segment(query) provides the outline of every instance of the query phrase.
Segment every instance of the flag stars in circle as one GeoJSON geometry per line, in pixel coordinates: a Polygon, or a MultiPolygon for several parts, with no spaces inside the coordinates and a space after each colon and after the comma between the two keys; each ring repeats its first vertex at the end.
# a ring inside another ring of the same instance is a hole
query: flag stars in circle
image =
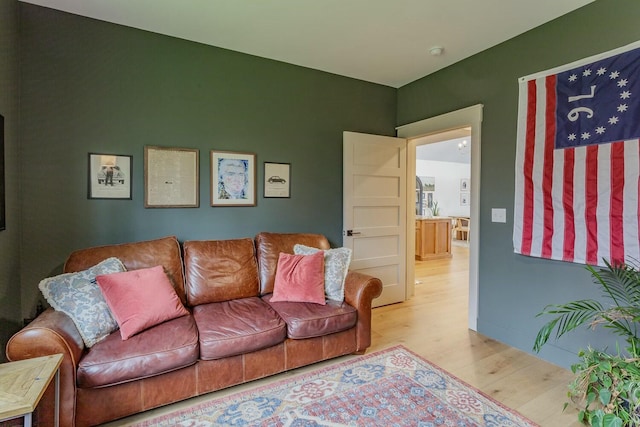
{"type": "MultiPolygon", "coordinates": [[[[609,73],[609,79],[614,80],[619,79],[616,84],[619,88],[623,88],[627,86],[630,81],[626,78],[621,78],[621,73],[617,70],[609,73]]],[[[629,90],[625,90],[620,93],[620,99],[627,100],[631,98],[632,93],[629,90]]],[[[620,113],[624,113],[629,109],[628,104],[624,103],[618,105],[617,110],[620,113]]],[[[618,124],[620,120],[618,116],[613,116],[608,119],[609,125],[614,125],[618,124]]],[[[601,67],[594,73],[598,76],[602,76],[606,75],[607,71],[606,67],[601,67]]],[[[573,83],[579,80],[578,74],[574,73],[567,78],[569,82],[573,83]]],[[[600,126],[595,129],[595,133],[602,136],[606,131],[605,126],[600,126]]],[[[591,133],[586,131],[579,136],[583,140],[591,139],[591,133]]],[[[582,76],[585,77],[591,76],[593,70],[587,68],[582,71],[582,76]]],[[[571,133],[566,136],[569,141],[574,141],[578,138],[576,133],[571,133]]]]}

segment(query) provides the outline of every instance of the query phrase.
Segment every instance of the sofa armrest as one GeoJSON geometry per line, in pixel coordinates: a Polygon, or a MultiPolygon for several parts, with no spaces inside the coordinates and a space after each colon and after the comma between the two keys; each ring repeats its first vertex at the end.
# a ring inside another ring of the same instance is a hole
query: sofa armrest
{"type": "Polygon", "coordinates": [[[356,328],[357,352],[363,353],[371,344],[371,320],[372,300],[381,295],[382,291],[382,282],[378,278],[354,271],[350,270],[347,275],[345,283],[345,302],[356,308],[358,317],[356,328]]]}
{"type": "MultiPolygon", "coordinates": [[[[76,395],[76,375],[78,364],[84,350],[84,343],[73,321],[65,314],[49,308],[30,323],[11,337],[6,346],[6,355],[9,361],[15,361],[56,354],[62,354],[63,358],[60,368],[60,426],[74,426],[76,395]]],[[[46,393],[39,406],[48,412],[54,405],[54,393],[46,393]]]]}

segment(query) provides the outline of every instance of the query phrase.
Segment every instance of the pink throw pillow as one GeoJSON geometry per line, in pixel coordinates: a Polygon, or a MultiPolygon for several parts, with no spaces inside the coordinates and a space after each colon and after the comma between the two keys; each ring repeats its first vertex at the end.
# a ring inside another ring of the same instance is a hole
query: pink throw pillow
{"type": "Polygon", "coordinates": [[[307,302],[325,305],[324,276],[324,253],[321,251],[311,255],[293,255],[284,253],[280,253],[277,265],[273,295],[270,302],[307,302]]]}
{"type": "Polygon", "coordinates": [[[155,267],[97,276],[96,280],[113,315],[120,328],[121,338],[125,340],[142,331],[163,322],[189,314],[178,297],[162,266],[155,267]]]}

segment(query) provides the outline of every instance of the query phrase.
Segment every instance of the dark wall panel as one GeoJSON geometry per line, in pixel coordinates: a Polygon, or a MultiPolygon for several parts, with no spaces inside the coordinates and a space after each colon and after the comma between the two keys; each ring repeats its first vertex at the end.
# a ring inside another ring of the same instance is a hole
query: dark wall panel
{"type": "Polygon", "coordinates": [[[18,156],[18,122],[19,118],[18,103],[19,61],[18,51],[19,41],[19,20],[17,0],[7,0],[0,3],[0,113],[4,118],[4,138],[0,137],[4,142],[4,167],[0,167],[4,181],[4,199],[0,204],[4,204],[5,229],[0,232],[0,362],[5,361],[4,347],[7,340],[22,325],[20,308],[21,290],[19,285],[20,265],[19,253],[20,241],[19,190],[18,175],[19,171],[18,156]]]}
{"type": "MultiPolygon", "coordinates": [[[[403,87],[398,90],[398,124],[405,124],[480,103],[484,104],[482,129],[479,286],[479,331],[523,350],[531,351],[535,335],[547,318],[535,318],[545,305],[598,296],[585,266],[514,255],[512,241],[514,194],[514,171],[519,77],[546,70],[633,42],[640,39],[640,31],[635,18],[640,15],[640,3],[633,0],[599,0],[591,4],[459,63],[403,87]],[[507,224],[490,223],[492,207],[507,208],[507,224]]],[[[582,330],[544,348],[541,356],[566,367],[575,359],[575,354],[580,347],[610,344],[611,337],[605,333],[582,330]]]]}
{"type": "Polygon", "coordinates": [[[22,3],[21,8],[21,139],[23,215],[22,283],[26,293],[22,311],[29,311],[38,298],[37,283],[41,278],[57,272],[69,251],[81,247],[175,235],[181,240],[250,237],[261,231],[324,233],[334,245],[341,245],[342,203],[342,130],[394,135],[396,107],[396,89],[94,20],[22,3]],[[144,209],[143,152],[144,145],[195,148],[200,150],[200,207],[189,209],[144,209]],[[257,207],[210,207],[210,174],[209,153],[211,149],[257,153],[257,207]],[[133,200],[87,200],[87,155],[89,151],[133,155],[133,200]],[[262,182],[264,161],[291,163],[291,199],[264,199],[262,182]]]}

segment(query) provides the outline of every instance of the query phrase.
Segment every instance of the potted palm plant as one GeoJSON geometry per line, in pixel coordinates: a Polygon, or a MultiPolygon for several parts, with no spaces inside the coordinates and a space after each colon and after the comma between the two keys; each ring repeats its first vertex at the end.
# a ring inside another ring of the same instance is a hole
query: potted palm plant
{"type": "Polygon", "coordinates": [[[605,303],[590,299],[578,300],[564,304],[547,306],[538,316],[549,315],[556,316],[541,328],[536,337],[533,350],[538,352],[549,339],[554,329],[556,340],[568,332],[587,324],[593,328],[601,326],[623,338],[628,345],[623,352],[618,346],[615,352],[610,353],[605,350],[586,349],[579,352],[580,362],[572,366],[575,377],[569,387],[569,399],[580,408],[578,417],[581,422],[594,427],[607,427],[640,426],[640,339],[639,335],[640,309],[640,271],[637,261],[617,264],[611,264],[605,260],[606,267],[601,268],[587,267],[591,274],[594,282],[600,287],[605,303]]]}

